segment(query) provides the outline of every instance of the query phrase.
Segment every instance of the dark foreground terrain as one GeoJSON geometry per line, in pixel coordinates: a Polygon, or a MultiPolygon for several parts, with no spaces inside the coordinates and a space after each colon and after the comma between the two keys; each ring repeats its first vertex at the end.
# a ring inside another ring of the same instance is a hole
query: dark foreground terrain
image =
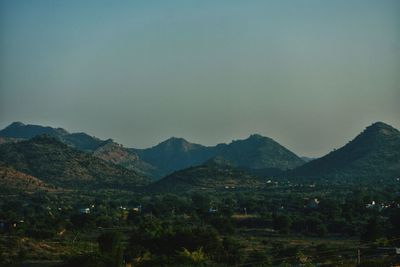
{"type": "Polygon", "coordinates": [[[41,191],[33,193],[1,192],[1,224],[0,246],[2,266],[126,266],[213,266],[392,266],[400,261],[395,248],[400,246],[400,194],[400,182],[396,180],[382,184],[340,184],[306,183],[296,184],[288,181],[268,180],[264,188],[254,191],[239,190],[231,188],[186,194],[133,192],[120,190],[106,190],[94,192],[72,190],[67,192],[41,191]]]}

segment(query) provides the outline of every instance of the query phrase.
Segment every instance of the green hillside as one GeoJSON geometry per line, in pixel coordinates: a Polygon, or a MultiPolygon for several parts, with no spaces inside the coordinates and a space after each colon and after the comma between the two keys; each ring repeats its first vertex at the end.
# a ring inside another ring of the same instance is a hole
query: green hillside
{"type": "Polygon", "coordinates": [[[193,167],[178,171],[160,180],[149,186],[149,190],[160,192],[176,192],[174,193],[193,191],[218,190],[254,189],[262,188],[265,184],[264,180],[236,168],[221,158],[217,158],[209,161],[202,165],[193,167]]]}
{"type": "Polygon", "coordinates": [[[391,126],[381,122],[377,122],[368,127],[353,140],[341,148],[333,151],[325,156],[321,158],[314,160],[292,171],[285,173],[285,177],[298,178],[327,179],[343,179],[360,180],[371,179],[375,180],[384,179],[393,179],[400,176],[400,132],[391,126]]]}
{"type": "Polygon", "coordinates": [[[49,184],[67,188],[82,188],[82,186],[89,188],[112,188],[116,187],[133,188],[147,183],[148,179],[122,167],[99,159],[87,153],[76,150],[49,136],[38,136],[30,140],[12,144],[5,144],[0,146],[0,161],[11,166],[17,170],[36,177],[49,184]]]}

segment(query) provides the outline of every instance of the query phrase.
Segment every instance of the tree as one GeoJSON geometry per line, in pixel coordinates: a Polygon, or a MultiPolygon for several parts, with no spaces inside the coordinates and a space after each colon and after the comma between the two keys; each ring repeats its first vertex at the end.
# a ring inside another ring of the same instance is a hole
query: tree
{"type": "Polygon", "coordinates": [[[267,251],[257,250],[252,250],[249,254],[246,263],[248,266],[263,267],[270,266],[272,263],[272,259],[270,255],[268,255],[267,251]]]}
{"type": "Polygon", "coordinates": [[[107,266],[114,267],[118,267],[122,266],[122,260],[123,250],[121,240],[122,242],[122,234],[118,232],[107,232],[102,234],[98,237],[98,241],[99,249],[104,261],[107,263],[107,266]]]}
{"type": "Polygon", "coordinates": [[[220,261],[225,263],[229,265],[227,266],[232,266],[241,263],[243,260],[243,253],[241,250],[240,244],[235,240],[227,237],[228,238],[224,238],[222,243],[223,247],[222,252],[220,256],[220,261]]]}
{"type": "Polygon", "coordinates": [[[200,248],[194,251],[190,251],[185,248],[183,248],[183,251],[179,253],[178,260],[184,264],[192,266],[201,265],[205,264],[207,260],[207,258],[202,248],[200,248]]]}
{"type": "Polygon", "coordinates": [[[330,220],[333,220],[339,217],[341,210],[337,202],[327,199],[322,199],[320,202],[318,207],[321,213],[325,216],[330,220]]]}
{"type": "Polygon", "coordinates": [[[307,218],[306,223],[307,229],[310,234],[315,234],[319,236],[323,236],[327,231],[326,227],[322,220],[317,217],[313,216],[307,218]]]}
{"type": "MultiPolygon", "coordinates": [[[[389,220],[391,224],[391,226],[389,230],[390,234],[392,237],[393,238],[400,238],[400,226],[399,228],[400,222],[400,209],[398,208],[392,208],[391,211],[389,218],[389,220]]],[[[396,239],[393,243],[399,245],[400,245],[400,240],[396,239]]]]}
{"type": "Polygon", "coordinates": [[[382,222],[379,221],[378,218],[375,217],[371,217],[367,222],[362,231],[361,237],[361,241],[366,242],[372,242],[383,236],[382,222]]]}
{"type": "Polygon", "coordinates": [[[279,216],[275,216],[274,221],[274,225],[275,229],[280,231],[282,233],[289,233],[290,227],[292,222],[290,217],[286,215],[277,215],[279,216]]]}
{"type": "Polygon", "coordinates": [[[196,211],[200,216],[205,214],[208,210],[211,207],[209,206],[211,201],[209,197],[205,195],[197,193],[195,194],[193,194],[191,198],[192,200],[193,205],[196,211]]]}

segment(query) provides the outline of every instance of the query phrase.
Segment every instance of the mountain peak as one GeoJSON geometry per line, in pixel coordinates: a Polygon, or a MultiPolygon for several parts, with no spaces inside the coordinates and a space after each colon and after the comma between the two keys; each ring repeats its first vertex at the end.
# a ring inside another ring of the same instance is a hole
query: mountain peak
{"type": "Polygon", "coordinates": [[[186,139],[182,138],[174,137],[172,137],[160,143],[155,147],[157,147],[170,150],[171,149],[177,149],[181,150],[186,151],[190,150],[198,146],[198,145],[188,142],[186,139]]]}
{"type": "Polygon", "coordinates": [[[259,134],[255,133],[256,134],[252,134],[247,138],[250,139],[262,139],[267,138],[259,134]]]}
{"type": "Polygon", "coordinates": [[[392,126],[389,126],[391,125],[385,123],[381,121],[378,121],[373,123],[369,126],[367,127],[381,127],[388,128],[392,128],[392,126]]]}
{"type": "Polygon", "coordinates": [[[25,124],[19,121],[15,121],[17,122],[13,122],[8,126],[5,128],[11,128],[25,126],[25,124]]]}
{"type": "Polygon", "coordinates": [[[170,137],[170,138],[166,140],[163,142],[161,143],[166,143],[179,144],[188,143],[189,145],[189,143],[186,139],[179,137],[170,137]]]}
{"type": "Polygon", "coordinates": [[[399,133],[399,131],[393,127],[383,122],[376,122],[372,124],[365,129],[364,133],[373,133],[377,134],[390,135],[394,134],[399,133]]]}
{"type": "Polygon", "coordinates": [[[241,143],[252,144],[256,145],[257,144],[270,143],[271,141],[276,143],[273,139],[259,134],[251,134],[248,138],[244,139],[236,140],[231,143],[241,143]]]}
{"type": "Polygon", "coordinates": [[[224,147],[221,147],[222,152],[216,153],[229,161],[234,165],[241,168],[252,169],[278,169],[285,170],[294,168],[303,164],[303,160],[293,153],[272,139],[258,134],[252,134],[246,139],[240,140],[236,140],[224,147]]]}
{"type": "Polygon", "coordinates": [[[46,126],[34,125],[29,124],[25,124],[21,122],[14,122],[2,130],[0,130],[0,136],[18,138],[29,139],[35,136],[43,134],[48,134],[54,136],[63,136],[68,134],[69,133],[65,130],[61,128],[54,128],[46,126]]]}
{"type": "Polygon", "coordinates": [[[21,122],[14,122],[4,129],[0,131],[0,137],[20,139],[30,139],[43,134],[51,136],[68,145],[83,151],[93,151],[103,144],[105,141],[95,137],[87,134],[83,132],[74,133],[70,133],[62,128],[54,128],[49,126],[45,126],[30,124],[25,124],[21,122]]]}
{"type": "Polygon", "coordinates": [[[302,178],[307,177],[307,178],[342,179],[356,179],[360,180],[367,179],[388,179],[393,177],[397,177],[400,170],[400,132],[388,124],[381,122],[376,122],[369,126],[362,132],[344,146],[328,154],[321,158],[312,161],[296,169],[292,172],[289,172],[289,176],[302,178]]]}

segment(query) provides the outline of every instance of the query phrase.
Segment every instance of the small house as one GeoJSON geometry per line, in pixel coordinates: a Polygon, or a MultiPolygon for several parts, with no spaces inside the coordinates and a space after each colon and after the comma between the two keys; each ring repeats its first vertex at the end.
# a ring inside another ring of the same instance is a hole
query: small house
{"type": "Polygon", "coordinates": [[[307,207],[311,209],[315,209],[318,208],[320,202],[318,198],[313,198],[309,200],[307,204],[307,207]]]}
{"type": "Polygon", "coordinates": [[[89,214],[90,212],[90,208],[82,208],[78,210],[80,211],[79,212],[82,214],[89,214]]]}

